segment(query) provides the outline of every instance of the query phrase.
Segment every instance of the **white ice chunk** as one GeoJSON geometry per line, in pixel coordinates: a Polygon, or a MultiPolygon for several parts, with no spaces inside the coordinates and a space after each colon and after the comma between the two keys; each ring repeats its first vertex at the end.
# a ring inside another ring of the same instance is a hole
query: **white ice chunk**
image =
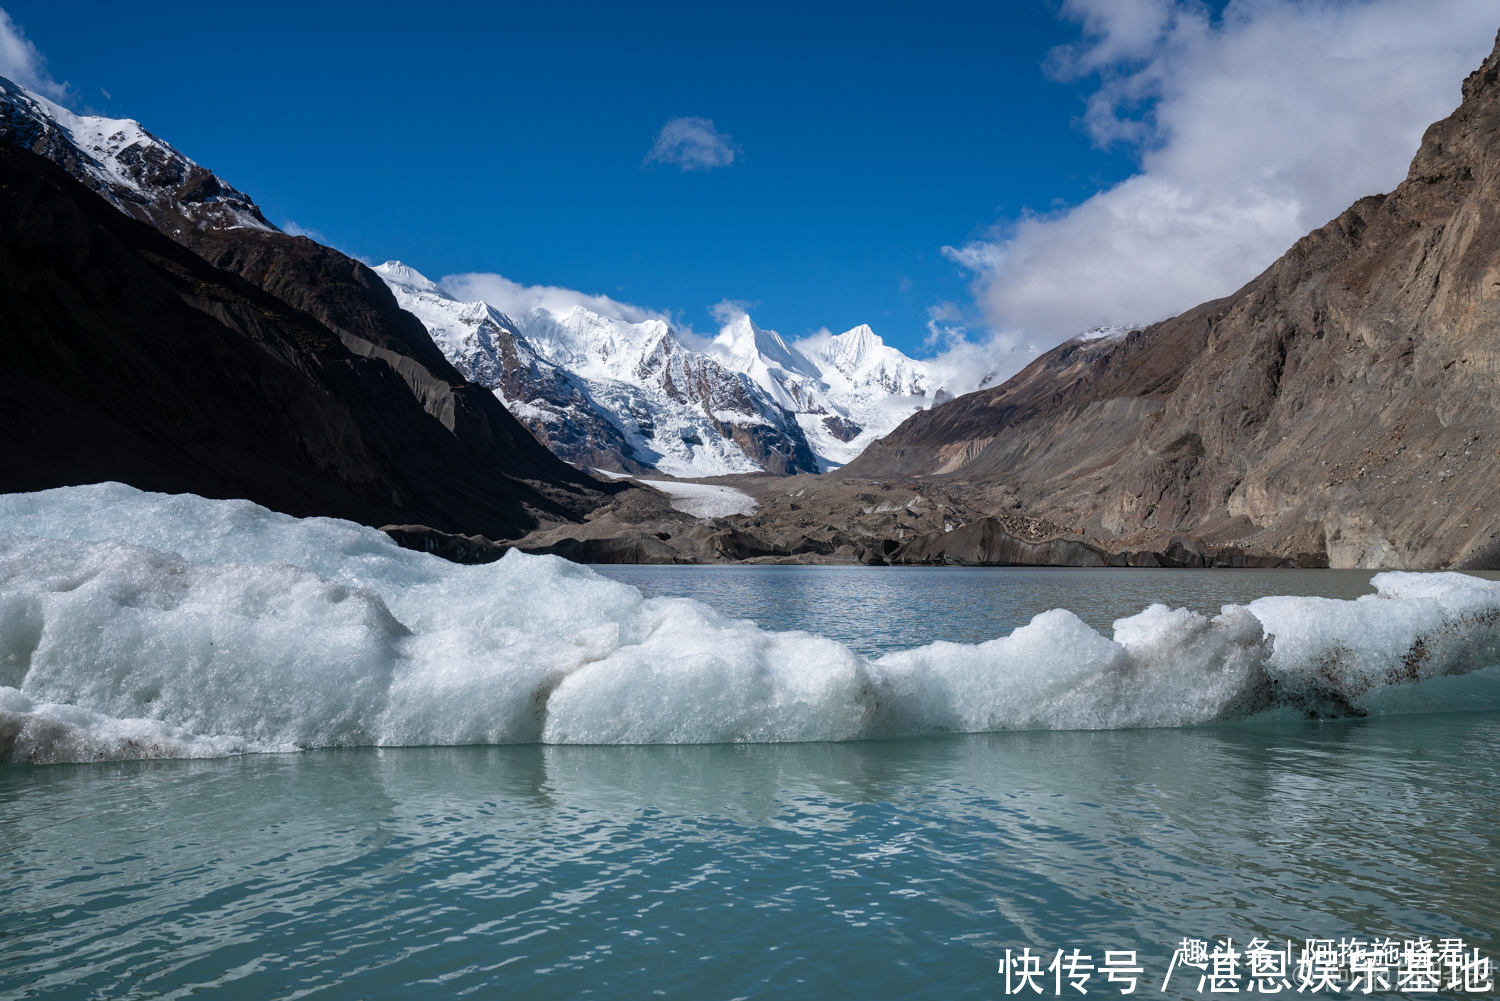
{"type": "Polygon", "coordinates": [[[0,687],[0,764],[42,764],[148,758],[217,757],[249,750],[245,742],[234,737],[222,738],[205,737],[156,720],[136,718],[117,719],[72,705],[36,704],[13,688],[0,687]]]}
{"type": "Polygon", "coordinates": [[[1376,593],[1354,601],[1270,596],[1211,617],[1158,605],[1117,621],[1109,639],[1064,609],[1045,612],[1009,635],[974,645],[941,642],[868,661],[837,642],[805,633],[768,631],[686,599],[651,599],[574,563],[513,552],[492,565],[462,566],[398,547],[380,532],[333,519],[290,519],[245,502],[147,494],[115,483],[1,497],[0,568],[0,762],[86,761],[103,758],[199,755],[353,744],[396,745],[528,742],[609,743],[829,740],[988,730],[1192,725],[1272,713],[1331,716],[1500,706],[1500,585],[1459,574],[1379,574],[1376,593]]]}

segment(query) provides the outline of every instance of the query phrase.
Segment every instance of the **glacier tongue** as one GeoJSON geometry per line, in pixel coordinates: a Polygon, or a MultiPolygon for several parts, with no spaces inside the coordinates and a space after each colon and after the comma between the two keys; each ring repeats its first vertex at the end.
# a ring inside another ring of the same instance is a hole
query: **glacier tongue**
{"type": "Polygon", "coordinates": [[[698,518],[704,519],[753,514],[758,505],[752,497],[742,491],[728,487],[697,483],[644,479],[640,482],[648,483],[672,497],[671,507],[698,518]]]}
{"type": "Polygon", "coordinates": [[[560,456],[579,465],[624,472],[658,471],[683,478],[765,470],[781,473],[824,471],[848,462],[916,410],[931,404],[936,387],[925,365],[888,346],[865,324],[841,335],[821,334],[792,344],[741,314],[731,317],[714,340],[694,346],[674,331],[666,318],[638,311],[605,316],[609,301],[556,290],[505,285],[511,314],[486,301],[463,301],[402,262],[391,261],[375,268],[403,306],[421,319],[440,348],[465,376],[495,391],[508,407],[560,456]]]}

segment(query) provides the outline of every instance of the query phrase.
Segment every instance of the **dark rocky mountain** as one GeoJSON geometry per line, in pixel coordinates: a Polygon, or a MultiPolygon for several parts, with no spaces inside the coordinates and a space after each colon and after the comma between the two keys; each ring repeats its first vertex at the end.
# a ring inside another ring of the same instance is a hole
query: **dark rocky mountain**
{"type": "Polygon", "coordinates": [[[597,487],[594,480],[554,457],[486,388],[468,382],[448,361],[416,318],[398,306],[386,284],[361,262],[306,238],[277,232],[204,228],[184,230],[176,239],[215,266],[243,278],[291,306],[309,313],[337,336],[344,347],[358,356],[387,365],[408,387],[427,414],[439,421],[468,454],[500,462],[510,475],[566,486],[597,487]]]}
{"type": "Polygon", "coordinates": [[[1163,548],[1171,536],[1184,533],[1202,545],[1332,566],[1411,568],[1500,566],[1500,86],[1499,48],[1463,83],[1461,107],[1427,131],[1404,182],[1389,194],[1367,197],[1298,242],[1262,275],[1236,293],[1113,343],[1064,343],[1005,384],[916,415],[842,471],[842,475],[982,483],[1006,495],[1002,504],[1103,539],[1109,547],[1163,548]]]}
{"type": "MultiPolygon", "coordinates": [[[[0,379],[0,414],[8,443],[0,455],[0,490],[16,491],[114,479],[148,490],[246,498],[287,513],[333,515],[374,525],[419,523],[446,531],[515,538],[542,521],[567,522],[606,499],[609,489],[558,461],[502,409],[487,410],[488,394],[463,382],[363,265],[304,240],[260,229],[226,261],[279,294],[220,268],[130,216],[49,160],[5,142],[0,148],[0,348],[7,361],[0,379]]],[[[217,244],[226,259],[236,236],[217,244]]]]}

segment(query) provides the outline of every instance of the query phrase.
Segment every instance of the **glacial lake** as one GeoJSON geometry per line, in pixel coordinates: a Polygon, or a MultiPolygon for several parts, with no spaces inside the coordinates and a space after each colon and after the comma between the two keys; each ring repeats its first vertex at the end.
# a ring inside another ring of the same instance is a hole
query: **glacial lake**
{"type": "MultiPolygon", "coordinates": [[[[1005,950],[1044,958],[1078,949],[1099,967],[1106,951],[1136,953],[1140,995],[1156,996],[1180,940],[1265,940],[1296,955],[1305,939],[1461,939],[1492,958],[1500,920],[1500,711],[1481,694],[1444,711],[1332,721],[1250,722],[1162,729],[1006,732],[844,742],[677,746],[486,746],[335,749],[217,759],[0,767],[0,997],[440,998],[931,999],[1002,997],[1005,950]]],[[[767,628],[815,630],[871,655],[941,639],[975,643],[1008,632],[1048,608],[1068,607],[1098,630],[1156,600],[1209,612],[1271,593],[1349,598],[1370,592],[1370,572],[1005,569],[605,567],[598,571],[656,596],[690,596],[767,628]]],[[[1198,998],[1199,970],[1177,970],[1166,994],[1198,998]]],[[[1089,995],[1115,996],[1125,987],[1094,972],[1089,995]]]]}
{"type": "MultiPolygon", "coordinates": [[[[1285,595],[1348,599],[1374,593],[1370,570],[1202,570],[1111,568],[866,567],[598,565],[594,571],[637,588],[648,597],[685,597],[699,600],[728,615],[754,620],[765,629],[807,631],[835,639],[870,657],[937,641],[980,643],[1007,634],[1049,609],[1066,608],[1106,636],[1115,621],[1157,603],[1215,616],[1225,604],[1246,604],[1262,596],[1285,595]]],[[[1500,580],[1500,570],[1472,574],[1488,580],[1500,580]]]]}

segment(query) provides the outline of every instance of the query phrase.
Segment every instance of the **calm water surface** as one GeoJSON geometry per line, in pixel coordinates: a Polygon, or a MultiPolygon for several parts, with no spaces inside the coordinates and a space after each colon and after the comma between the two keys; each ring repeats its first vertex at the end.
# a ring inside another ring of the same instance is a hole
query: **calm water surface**
{"type": "MultiPolygon", "coordinates": [[[[1500,712],[1465,712],[1333,722],[1250,724],[1170,730],[1013,733],[843,744],[677,747],[517,747],[326,751],[195,761],[0,768],[0,996],[73,998],[206,997],[245,998],[1001,998],[997,964],[1006,949],[1138,950],[1148,980],[1136,994],[1154,996],[1180,937],[1463,937],[1492,955],[1500,914],[1500,712]]],[[[816,628],[870,652],[937,639],[990,639],[1054,605],[1072,608],[1098,627],[1156,600],[1206,609],[1271,593],[1364,594],[1368,572],[845,571],[819,568],[610,568],[650,593],[689,594],[772,627],[816,628]]],[[[1117,996],[1096,978],[1091,995],[1117,996]]]]}
{"type": "MultiPolygon", "coordinates": [[[[1135,614],[1156,601],[1216,616],[1224,604],[1243,604],[1268,595],[1299,595],[1346,599],[1373,593],[1370,570],[1186,570],[1114,568],[966,568],[614,565],[593,567],[598,573],[637,587],[648,596],[691,597],[730,615],[753,620],[766,629],[807,631],[835,638],[865,655],[876,655],[942,640],[977,643],[1005,635],[1045,610],[1067,608],[1108,637],[1114,619],[1135,614]]],[[[1479,572],[1475,576],[1500,580],[1500,572],[1479,572]]]]}

